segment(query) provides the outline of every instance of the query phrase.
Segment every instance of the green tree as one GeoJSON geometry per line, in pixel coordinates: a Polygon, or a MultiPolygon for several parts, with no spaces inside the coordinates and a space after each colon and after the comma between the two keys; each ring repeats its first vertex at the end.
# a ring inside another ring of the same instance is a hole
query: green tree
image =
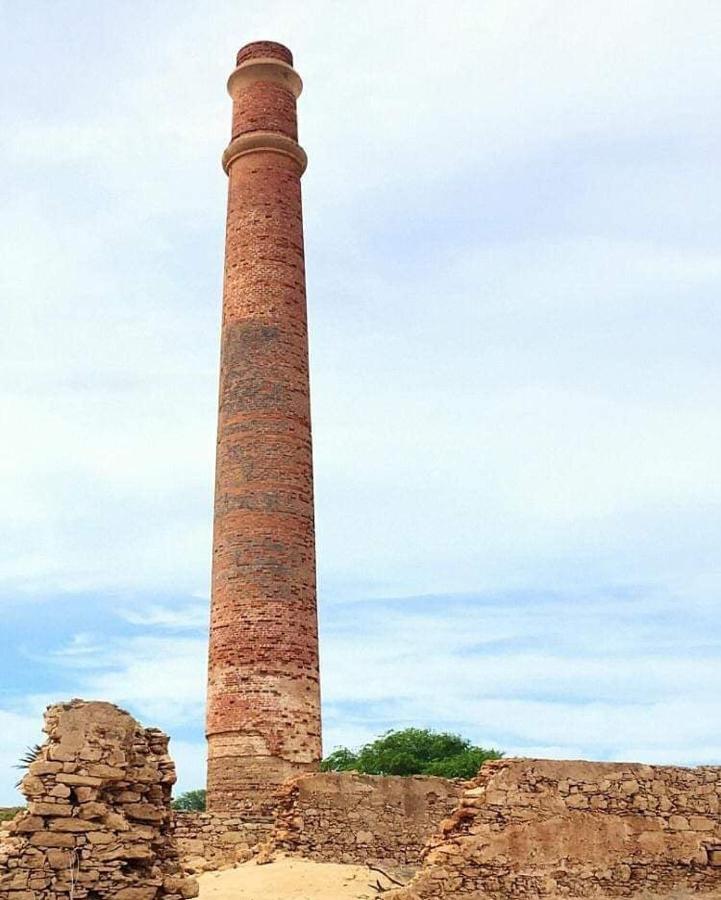
{"type": "Polygon", "coordinates": [[[172,806],[174,810],[186,812],[204,812],[206,809],[206,789],[198,789],[185,792],[172,802],[172,806]]]}
{"type": "Polygon", "coordinates": [[[429,774],[449,778],[472,778],[486,760],[500,758],[504,755],[500,751],[480,747],[456,734],[416,728],[408,728],[400,730],[392,730],[355,751],[345,747],[337,748],[321,762],[321,771],[357,771],[364,774],[393,775],[429,774]]]}
{"type": "Polygon", "coordinates": [[[358,766],[358,754],[345,747],[338,747],[321,761],[321,771],[342,771],[357,770],[358,766]]]}

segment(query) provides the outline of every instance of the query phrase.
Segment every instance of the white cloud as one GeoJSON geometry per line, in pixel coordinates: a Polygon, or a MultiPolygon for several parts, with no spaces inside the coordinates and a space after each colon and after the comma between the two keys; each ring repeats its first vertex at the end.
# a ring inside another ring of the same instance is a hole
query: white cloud
{"type": "Polygon", "coordinates": [[[167,606],[147,605],[142,609],[130,609],[120,612],[121,617],[131,624],[138,626],[153,627],[159,627],[175,630],[190,630],[205,629],[208,623],[209,613],[209,605],[207,597],[201,603],[176,608],[167,606]]]}
{"type": "Polygon", "coordinates": [[[516,755],[576,758],[636,759],[648,762],[698,763],[721,759],[721,746],[715,725],[719,711],[718,637],[713,627],[714,610],[703,597],[646,595],[640,587],[625,595],[617,591],[597,592],[592,596],[509,595],[468,598],[441,597],[354,604],[352,617],[343,615],[342,609],[327,610],[322,658],[327,748],[339,743],[356,745],[392,726],[422,725],[452,729],[516,755]],[[676,614],[680,605],[684,610],[683,624],[676,614]]]}
{"type": "MultiPolygon", "coordinates": [[[[273,32],[292,46],[306,83],[300,117],[312,164],[305,179],[322,575],[336,583],[367,573],[397,591],[477,589],[480,570],[495,583],[564,552],[584,521],[607,538],[623,532],[622,515],[653,519],[657,509],[709,502],[718,479],[714,360],[704,352],[718,312],[719,254],[706,233],[677,238],[679,215],[692,222],[708,210],[706,143],[713,138],[705,111],[721,74],[713,38],[719,22],[713,4],[617,3],[613,14],[571,4],[518,3],[459,3],[452,18],[442,8],[372,3],[350,20],[335,4],[312,3],[318,15],[300,14],[291,3],[212,4],[202,11],[160,4],[148,20],[126,12],[109,56],[106,14],[84,24],[103,49],[79,66],[64,57],[64,103],[40,115],[40,96],[25,104],[14,95],[3,162],[19,179],[0,216],[5,239],[2,421],[15,437],[0,456],[5,555],[0,574],[8,590],[182,585],[186,592],[207,584],[224,181],[216,160],[226,138],[229,109],[223,81],[237,43],[252,34],[273,32]],[[112,69],[112,92],[85,76],[92,66],[112,69]],[[690,297],[699,329],[688,320],[690,297]]],[[[56,12],[50,25],[73,29],[73,21],[56,12]]]]}
{"type": "Polygon", "coordinates": [[[97,670],[78,681],[87,699],[113,698],[113,702],[130,707],[147,722],[161,722],[164,728],[202,721],[206,686],[206,643],[202,638],[140,637],[114,642],[96,661],[97,670]]]}
{"type": "Polygon", "coordinates": [[[174,789],[175,796],[191,790],[202,788],[206,782],[206,766],[207,754],[205,742],[195,742],[172,740],[169,749],[171,756],[175,762],[178,775],[178,781],[174,789]]]}
{"type": "MultiPolygon", "coordinates": [[[[718,4],[613,0],[604,4],[457,1],[450,16],[442,5],[373,0],[352,16],[342,4],[211,0],[202,7],[163,0],[149,9],[107,2],[81,18],[56,5],[37,17],[31,6],[0,10],[9,49],[0,62],[8,96],[2,112],[0,403],[0,593],[5,597],[86,590],[147,596],[208,594],[224,184],[218,161],[230,124],[224,82],[239,43],[264,35],[290,44],[307,88],[301,101],[301,138],[311,157],[304,183],[310,310],[320,574],[323,597],[340,611],[344,600],[435,592],[564,591],[560,603],[510,622],[503,604],[478,613],[425,615],[419,600],[385,618],[383,629],[327,630],[324,644],[327,744],[361,742],[395,721],[447,720],[527,753],[713,760],[715,622],[707,621],[705,651],[683,650],[687,612],[717,605],[719,593],[718,328],[721,279],[715,107],[721,80],[718,4]],[[602,603],[605,616],[571,614],[566,642],[558,635],[572,608],[602,603]],[[54,74],[54,91],[26,75],[39,61],[54,74]],[[626,586],[633,609],[608,596],[606,585],[626,586]],[[671,628],[654,631],[652,594],[671,628]]],[[[156,632],[131,640],[88,632],[34,665],[76,669],[78,692],[126,703],[145,718],[179,727],[203,718],[205,647],[190,630],[204,626],[203,604],[153,600],[145,609],[121,599],[126,622],[156,632]]],[[[35,727],[24,709],[4,721],[8,761],[35,727]]],[[[179,741],[187,787],[200,777],[197,745],[179,741]]]]}
{"type": "Polygon", "coordinates": [[[13,767],[27,746],[41,741],[42,713],[46,706],[73,697],[81,697],[86,700],[108,700],[128,710],[145,725],[160,727],[179,738],[173,740],[171,750],[179,776],[178,791],[190,790],[203,784],[206,752],[204,742],[189,740],[187,734],[202,732],[205,692],[206,641],[202,638],[166,636],[163,627],[175,630],[177,620],[153,623],[147,632],[137,637],[117,636],[113,621],[109,618],[105,634],[78,633],[43,657],[37,656],[29,658],[29,665],[44,669],[49,683],[56,682],[63,685],[61,697],[55,688],[41,694],[31,689],[35,679],[30,677],[24,695],[4,702],[0,696],[0,805],[19,801],[13,784],[19,779],[13,767]],[[53,666],[62,677],[53,679],[53,666]],[[160,632],[150,630],[160,625],[160,632]]]}

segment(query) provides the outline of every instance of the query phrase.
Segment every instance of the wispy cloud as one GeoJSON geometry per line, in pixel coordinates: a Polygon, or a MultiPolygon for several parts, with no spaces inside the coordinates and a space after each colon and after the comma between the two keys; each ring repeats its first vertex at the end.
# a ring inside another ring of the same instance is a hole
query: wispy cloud
{"type": "Polygon", "coordinates": [[[73,681],[75,688],[87,699],[113,698],[118,704],[129,706],[147,721],[161,721],[169,725],[183,725],[201,721],[205,696],[205,637],[182,637],[146,633],[137,636],[106,639],[101,646],[84,635],[74,635],[69,643],[54,652],[53,657],[59,664],[76,670],[73,681]]]}
{"type": "MultiPolygon", "coordinates": [[[[718,4],[638,0],[598,5],[497,0],[440,5],[370,0],[356,16],[333,2],[160,2],[140,8],[110,0],[89,12],[74,5],[2,5],[4,97],[0,154],[0,427],[0,600],[4,612],[0,742],[0,768],[10,764],[35,733],[43,702],[76,694],[103,696],[173,730],[187,787],[202,773],[202,725],[225,182],[217,160],[228,135],[229,103],[222,86],[239,44],[264,35],[290,44],[304,80],[300,134],[311,160],[304,180],[327,744],[359,742],[400,721],[447,725],[514,752],[688,761],[716,759],[719,568],[721,485],[718,351],[721,209],[717,161],[721,130],[712,114],[721,86],[718,4]],[[41,60],[54,82],[26,78],[41,60]]],[[[9,796],[14,772],[0,786],[9,796]]]]}
{"type": "Polygon", "coordinates": [[[416,598],[355,604],[352,619],[341,608],[326,610],[324,656],[327,737],[332,744],[356,730],[356,738],[378,732],[379,724],[422,723],[470,733],[478,740],[521,755],[623,759],[634,758],[649,762],[707,762],[721,759],[721,741],[716,724],[718,712],[720,638],[714,626],[714,607],[692,597],[647,595],[639,585],[631,593],[598,590],[598,596],[528,595],[416,598]],[[684,623],[679,623],[678,604],[684,608],[684,623]]]}
{"type": "MultiPolygon", "coordinates": [[[[192,626],[186,613],[194,606],[188,601],[178,604],[177,615],[168,615],[168,607],[147,605],[150,616],[133,615],[131,599],[126,597],[127,608],[115,613],[112,597],[82,597],[54,597],[52,615],[44,615],[43,641],[32,641],[38,622],[22,621],[10,629],[16,636],[17,645],[5,647],[4,663],[8,675],[0,702],[0,727],[7,721],[7,728],[0,739],[0,802],[13,802],[16,777],[4,761],[19,758],[31,735],[33,743],[39,739],[42,712],[48,704],[73,697],[109,700],[129,710],[143,722],[160,726],[173,735],[173,752],[178,758],[180,789],[190,789],[200,783],[196,778],[204,766],[203,715],[205,696],[206,637],[203,627],[192,626]],[[83,619],[87,631],[75,631],[75,624],[83,619]]],[[[39,611],[46,613],[50,604],[47,600],[39,602],[39,611]]]]}
{"type": "Polygon", "coordinates": [[[201,602],[191,605],[176,607],[157,606],[150,605],[140,609],[129,609],[121,612],[121,616],[132,625],[141,626],[160,627],[176,630],[192,630],[203,629],[207,627],[209,614],[208,599],[204,598],[201,602]]]}

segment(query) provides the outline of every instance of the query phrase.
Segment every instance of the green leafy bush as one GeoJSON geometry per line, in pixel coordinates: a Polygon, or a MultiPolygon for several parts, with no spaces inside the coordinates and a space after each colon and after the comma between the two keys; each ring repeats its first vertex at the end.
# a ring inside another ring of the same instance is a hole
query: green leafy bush
{"type": "Polygon", "coordinates": [[[23,808],[21,807],[11,807],[9,808],[0,808],[0,822],[4,822],[12,820],[23,808]]]}
{"type": "Polygon", "coordinates": [[[502,758],[503,754],[495,749],[488,749],[473,745],[471,741],[455,734],[416,728],[409,728],[401,730],[392,730],[355,751],[345,747],[337,748],[321,762],[321,771],[356,771],[364,774],[399,775],[427,774],[450,778],[472,778],[486,760],[502,758]]]}
{"type": "Polygon", "coordinates": [[[206,810],[206,789],[198,789],[185,792],[172,802],[172,807],[174,810],[188,812],[194,811],[203,812],[206,810]]]}

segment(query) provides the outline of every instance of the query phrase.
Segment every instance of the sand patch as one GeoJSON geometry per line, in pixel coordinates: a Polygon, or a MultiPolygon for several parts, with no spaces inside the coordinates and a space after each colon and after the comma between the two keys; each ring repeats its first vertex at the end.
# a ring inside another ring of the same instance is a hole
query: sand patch
{"type": "Polygon", "coordinates": [[[199,876],[200,890],[200,900],[375,900],[377,893],[371,886],[379,876],[363,866],[320,863],[302,859],[282,857],[272,863],[260,866],[251,861],[235,868],[220,872],[208,872],[199,876]]]}

